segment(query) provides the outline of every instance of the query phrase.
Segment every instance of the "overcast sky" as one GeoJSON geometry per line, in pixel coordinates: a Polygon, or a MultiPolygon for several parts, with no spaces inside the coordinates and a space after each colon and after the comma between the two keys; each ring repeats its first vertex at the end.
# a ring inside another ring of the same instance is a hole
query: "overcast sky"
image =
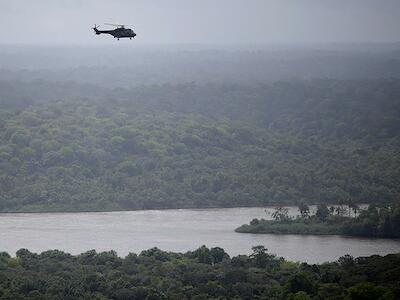
{"type": "MultiPolygon", "coordinates": [[[[331,42],[389,42],[400,41],[400,0],[33,0],[0,0],[0,44],[92,44],[117,43],[110,36],[95,36],[91,29],[94,23],[101,24],[105,22],[119,22],[133,25],[138,35],[135,44],[197,43],[202,44],[249,44],[331,42]]],[[[127,39],[121,43],[133,43],[127,39]]]]}

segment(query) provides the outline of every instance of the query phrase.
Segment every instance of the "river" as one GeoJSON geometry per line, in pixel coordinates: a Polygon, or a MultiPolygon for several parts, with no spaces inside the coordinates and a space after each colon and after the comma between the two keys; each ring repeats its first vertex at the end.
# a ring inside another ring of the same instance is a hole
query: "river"
{"type": "MultiPolygon", "coordinates": [[[[230,255],[247,254],[251,253],[251,247],[257,245],[264,245],[271,252],[292,261],[302,261],[312,263],[318,263],[337,260],[341,256],[348,254],[357,257],[400,252],[400,239],[379,239],[336,236],[264,235],[243,234],[235,233],[234,229],[254,218],[268,218],[267,212],[271,212],[273,208],[223,208],[225,209],[159,210],[95,213],[72,213],[0,214],[0,251],[6,251],[13,255],[19,248],[26,248],[33,252],[40,252],[51,249],[57,249],[74,254],[78,254],[94,248],[98,251],[116,250],[119,255],[124,256],[131,252],[139,253],[141,250],[157,247],[163,250],[182,252],[195,249],[202,245],[210,247],[218,246],[224,248],[230,255]]],[[[290,211],[291,216],[296,214],[296,208],[292,207],[290,211]]]]}

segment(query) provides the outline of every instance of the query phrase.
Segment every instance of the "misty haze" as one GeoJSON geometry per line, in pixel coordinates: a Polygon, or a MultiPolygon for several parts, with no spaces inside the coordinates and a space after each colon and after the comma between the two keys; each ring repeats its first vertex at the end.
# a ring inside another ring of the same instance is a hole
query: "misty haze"
{"type": "Polygon", "coordinates": [[[394,0],[303,1],[277,0],[195,0],[191,1],[15,0],[0,3],[0,299],[398,299],[400,295],[400,3],[394,0]]]}

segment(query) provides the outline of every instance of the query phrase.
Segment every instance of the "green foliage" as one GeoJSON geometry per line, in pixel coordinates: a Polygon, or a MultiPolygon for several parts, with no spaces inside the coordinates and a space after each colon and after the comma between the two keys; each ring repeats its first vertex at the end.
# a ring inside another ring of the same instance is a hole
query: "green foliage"
{"type": "MultiPolygon", "coordinates": [[[[333,215],[330,209],[324,204],[320,204],[317,207],[316,215],[305,218],[301,216],[294,219],[276,217],[280,210],[275,211],[273,216],[274,220],[253,219],[249,225],[245,224],[236,229],[235,232],[246,233],[262,233],[285,234],[313,234],[322,235],[337,234],[357,236],[377,237],[388,238],[400,238],[400,204],[378,207],[374,205],[370,205],[367,210],[362,210],[360,214],[356,217],[347,217],[339,215],[333,215]]],[[[349,206],[347,211],[351,211],[351,206],[349,206]]]]}
{"type": "Polygon", "coordinates": [[[288,214],[288,208],[279,206],[281,207],[277,207],[273,213],[272,212],[272,217],[276,222],[280,222],[282,223],[291,221],[290,220],[290,218],[288,214]]]}
{"type": "Polygon", "coordinates": [[[199,85],[193,84],[153,86],[110,90],[75,84],[0,82],[0,211],[45,211],[116,210],[158,208],[221,207],[297,204],[299,200],[310,203],[356,203],[365,202],[386,203],[398,201],[400,195],[399,112],[400,80],[378,80],[340,81],[336,80],[292,81],[243,86],[233,85],[199,85]]]}
{"type": "Polygon", "coordinates": [[[361,212],[359,216],[353,219],[348,219],[344,225],[343,232],[348,235],[369,236],[381,237],[396,238],[400,238],[400,205],[394,204],[395,205],[382,206],[378,207],[374,205],[370,205],[368,209],[361,212]]]}
{"type": "Polygon", "coordinates": [[[253,254],[249,256],[243,255],[231,258],[220,248],[209,249],[204,246],[194,251],[185,253],[167,252],[154,248],[142,252],[138,255],[131,253],[124,258],[118,257],[114,251],[98,252],[91,250],[76,256],[55,249],[38,254],[22,249],[17,252],[17,258],[12,258],[6,253],[0,253],[0,298],[5,299],[278,299],[308,300],[313,299],[376,299],[387,300],[397,299],[400,292],[398,273],[400,266],[400,254],[394,254],[383,257],[375,256],[352,259],[352,264],[342,264],[349,259],[345,257],[338,262],[312,265],[287,262],[268,253],[263,246],[253,247],[253,254]],[[6,263],[18,259],[18,264],[6,263]],[[213,262],[207,259],[214,256],[213,262]]]}
{"type": "Polygon", "coordinates": [[[255,266],[259,268],[272,268],[276,267],[278,262],[276,259],[275,255],[272,255],[267,253],[267,249],[263,246],[254,246],[256,247],[252,247],[253,252],[254,253],[250,255],[250,259],[254,261],[255,266]]]}
{"type": "Polygon", "coordinates": [[[360,283],[348,289],[349,296],[349,299],[354,300],[393,300],[395,299],[393,294],[390,290],[390,289],[380,286],[375,286],[374,284],[370,283],[360,283]]]}
{"type": "Polygon", "coordinates": [[[308,205],[306,203],[302,202],[298,205],[298,207],[299,211],[302,218],[304,219],[308,219],[310,215],[309,216],[310,212],[310,209],[308,205]]]}
{"type": "Polygon", "coordinates": [[[298,292],[294,294],[293,293],[289,294],[287,299],[290,300],[311,300],[311,297],[305,292],[302,291],[298,292]]]}
{"type": "Polygon", "coordinates": [[[289,293],[297,293],[299,292],[312,293],[314,289],[314,285],[312,279],[311,279],[309,274],[305,272],[298,272],[300,273],[293,274],[289,276],[285,285],[285,290],[289,293]]]}
{"type": "Polygon", "coordinates": [[[326,204],[319,204],[317,207],[316,215],[315,215],[319,222],[325,222],[329,216],[330,214],[330,212],[326,204]]]}
{"type": "Polygon", "coordinates": [[[302,220],[295,220],[282,222],[278,221],[263,220],[259,220],[258,224],[254,225],[250,224],[250,225],[245,224],[235,229],[236,232],[243,233],[256,233],[261,234],[265,233],[272,234],[306,234],[325,235],[342,234],[342,225],[324,223],[309,221],[307,223],[302,220]]]}

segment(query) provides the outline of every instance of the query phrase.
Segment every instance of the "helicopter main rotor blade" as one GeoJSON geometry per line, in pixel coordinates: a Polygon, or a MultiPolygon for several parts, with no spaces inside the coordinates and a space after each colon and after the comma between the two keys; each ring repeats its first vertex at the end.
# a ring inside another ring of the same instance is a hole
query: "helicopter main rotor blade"
{"type": "Polygon", "coordinates": [[[126,26],[123,24],[118,24],[104,23],[104,25],[117,26],[117,27],[122,26],[126,26]]]}
{"type": "Polygon", "coordinates": [[[133,27],[136,25],[124,24],[116,24],[108,23],[104,23],[104,25],[106,25],[118,27],[133,27]]]}

